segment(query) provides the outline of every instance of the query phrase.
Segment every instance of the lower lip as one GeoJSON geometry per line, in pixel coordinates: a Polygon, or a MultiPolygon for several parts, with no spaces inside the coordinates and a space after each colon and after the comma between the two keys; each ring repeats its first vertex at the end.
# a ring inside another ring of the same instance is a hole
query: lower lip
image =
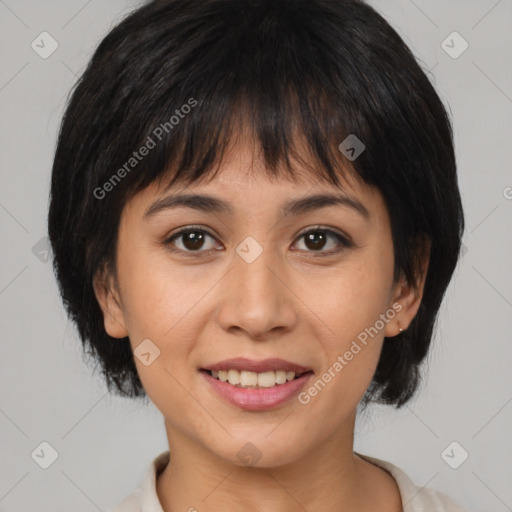
{"type": "Polygon", "coordinates": [[[260,411],[275,408],[286,402],[299,393],[313,373],[309,372],[304,374],[298,378],[270,388],[240,388],[219,380],[213,377],[205,370],[200,370],[200,372],[221,398],[240,408],[251,411],[260,411]]]}

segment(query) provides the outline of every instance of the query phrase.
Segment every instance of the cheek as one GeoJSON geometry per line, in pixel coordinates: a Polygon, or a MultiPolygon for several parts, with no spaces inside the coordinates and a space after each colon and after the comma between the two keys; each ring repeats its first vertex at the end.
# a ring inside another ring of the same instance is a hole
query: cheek
{"type": "Polygon", "coordinates": [[[187,266],[171,265],[165,254],[136,253],[136,246],[127,259],[120,261],[119,272],[123,285],[123,301],[125,322],[128,332],[139,376],[148,394],[155,403],[165,405],[171,396],[178,400],[183,394],[183,389],[178,382],[185,384],[193,352],[209,317],[204,310],[204,306],[213,296],[213,288],[219,277],[196,266],[187,266]],[[140,353],[147,353],[145,346],[149,347],[151,364],[147,365],[136,356],[140,353]]]}
{"type": "Polygon", "coordinates": [[[135,246],[129,257],[119,262],[120,272],[120,278],[123,284],[124,310],[128,331],[135,341],[139,338],[153,338],[161,343],[173,336],[173,331],[179,330],[180,322],[188,317],[211,286],[211,277],[201,278],[201,272],[198,267],[191,266],[186,270],[175,264],[171,266],[169,258],[159,252],[152,254],[148,251],[139,250],[135,246]]]}
{"type": "MultiPolygon", "coordinates": [[[[392,284],[391,266],[389,261],[373,257],[371,254],[357,264],[348,264],[337,269],[320,281],[316,280],[316,285],[313,289],[310,282],[308,287],[317,291],[307,295],[310,308],[329,329],[325,334],[336,349],[342,350],[344,346],[366,329],[373,326],[388,306],[389,295],[392,284]]],[[[307,293],[307,286],[303,286],[303,293],[307,293]]]]}
{"type": "Polygon", "coordinates": [[[391,261],[369,255],[366,260],[357,265],[349,265],[340,269],[321,285],[319,293],[311,294],[311,309],[319,314],[320,321],[316,321],[320,332],[316,334],[322,342],[324,354],[323,367],[324,371],[319,377],[320,382],[308,393],[313,399],[314,394],[323,395],[326,388],[324,400],[319,400],[327,407],[342,407],[339,402],[341,396],[348,408],[355,406],[366,390],[371,381],[378,362],[384,338],[385,321],[389,295],[392,278],[390,274],[391,261]]]}
{"type": "Polygon", "coordinates": [[[368,266],[362,266],[357,269],[353,267],[345,272],[339,273],[336,280],[332,280],[324,293],[319,293],[314,306],[329,328],[328,332],[324,329],[320,338],[323,352],[322,363],[322,372],[315,376],[302,395],[301,403],[306,407],[310,407],[319,418],[323,418],[324,428],[329,432],[334,431],[344,419],[355,409],[371,382],[379,359],[384,339],[384,325],[381,315],[386,313],[388,293],[387,276],[379,271],[378,266],[371,273],[368,266]]]}

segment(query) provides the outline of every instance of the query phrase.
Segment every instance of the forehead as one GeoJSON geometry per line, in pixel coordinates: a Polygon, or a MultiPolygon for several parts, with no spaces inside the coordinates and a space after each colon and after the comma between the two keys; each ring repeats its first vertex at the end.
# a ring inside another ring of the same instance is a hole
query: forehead
{"type": "MultiPolygon", "coordinates": [[[[274,171],[267,167],[262,157],[260,148],[251,140],[245,138],[236,142],[236,145],[231,144],[223,156],[221,161],[217,163],[217,169],[189,185],[175,183],[171,188],[167,184],[168,180],[163,179],[161,184],[152,184],[151,191],[156,194],[164,194],[170,190],[176,190],[208,187],[215,188],[222,188],[226,190],[259,187],[266,187],[267,191],[306,190],[320,186],[332,190],[340,190],[364,188],[364,184],[352,167],[345,164],[338,174],[342,187],[337,187],[325,177],[325,171],[321,172],[318,162],[314,160],[306,149],[306,145],[298,142],[295,143],[298,148],[300,162],[295,159],[291,161],[292,175],[285,168],[284,163],[280,163],[274,171]]],[[[171,171],[168,176],[173,176],[171,171]]]]}
{"type": "MultiPolygon", "coordinates": [[[[226,209],[225,213],[235,213],[235,210],[245,210],[268,209],[281,208],[286,203],[310,196],[326,194],[346,197],[365,206],[368,211],[382,208],[382,199],[378,190],[366,184],[350,165],[345,165],[338,174],[340,184],[336,185],[328,180],[319,169],[318,164],[306,155],[300,154],[301,162],[293,161],[291,175],[282,167],[275,173],[269,170],[253,145],[240,143],[228,150],[212,172],[191,183],[180,181],[170,184],[173,175],[170,170],[162,179],[152,183],[145,189],[134,197],[126,207],[134,207],[141,216],[145,215],[156,201],[173,196],[200,194],[208,194],[234,206],[226,209]]],[[[364,207],[359,209],[364,213],[364,207]]]]}

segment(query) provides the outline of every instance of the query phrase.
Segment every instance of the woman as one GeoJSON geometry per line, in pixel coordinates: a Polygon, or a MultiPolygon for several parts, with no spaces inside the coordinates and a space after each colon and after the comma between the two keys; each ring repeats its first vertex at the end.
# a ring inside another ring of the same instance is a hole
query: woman
{"type": "Polygon", "coordinates": [[[62,123],[53,170],[48,224],[56,274],[65,305],[78,328],[82,341],[99,362],[109,388],[124,396],[149,398],[163,414],[170,449],[155,458],[139,488],[115,508],[116,512],[222,511],[249,510],[284,511],[462,511],[450,498],[434,490],[417,488],[405,473],[393,464],[352,451],[357,410],[375,401],[401,407],[412,397],[419,383],[419,367],[428,352],[439,307],[458,260],[464,224],[449,117],[435,91],[402,39],[376,11],[359,0],[196,0],[188,2],[165,0],[150,2],[131,14],[105,37],[73,92],[62,123]]]}

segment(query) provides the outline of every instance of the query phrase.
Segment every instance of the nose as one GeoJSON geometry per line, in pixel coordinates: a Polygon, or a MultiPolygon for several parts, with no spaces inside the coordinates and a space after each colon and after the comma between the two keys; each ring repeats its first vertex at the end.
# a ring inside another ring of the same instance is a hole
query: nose
{"type": "Polygon", "coordinates": [[[254,340],[265,340],[278,334],[282,335],[295,327],[298,317],[295,297],[287,278],[284,274],[283,267],[272,256],[269,251],[264,250],[256,260],[249,263],[238,255],[234,256],[234,265],[222,281],[223,290],[221,302],[217,310],[217,320],[222,329],[230,333],[238,334],[242,333],[254,340]]]}

